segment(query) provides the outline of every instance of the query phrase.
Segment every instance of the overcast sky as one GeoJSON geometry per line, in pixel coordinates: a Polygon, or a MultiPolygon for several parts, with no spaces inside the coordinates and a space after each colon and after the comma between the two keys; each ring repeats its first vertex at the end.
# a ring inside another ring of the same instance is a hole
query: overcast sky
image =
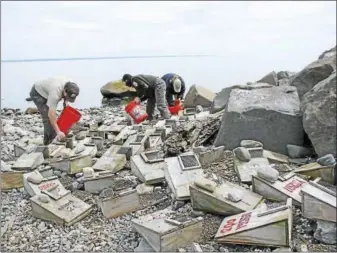
{"type": "Polygon", "coordinates": [[[276,2],[272,1],[260,2],[231,2],[193,1],[172,2],[166,1],[160,2],[102,1],[35,2],[1,1],[1,59],[106,56],[188,54],[214,54],[227,57],[259,57],[264,54],[271,57],[290,62],[298,59],[301,64],[316,59],[321,52],[336,45],[336,1],[322,2],[276,2]]]}

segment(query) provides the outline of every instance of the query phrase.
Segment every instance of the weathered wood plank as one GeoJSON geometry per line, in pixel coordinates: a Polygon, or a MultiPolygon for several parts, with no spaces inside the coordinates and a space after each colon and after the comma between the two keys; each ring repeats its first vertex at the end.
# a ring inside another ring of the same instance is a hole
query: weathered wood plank
{"type": "Polygon", "coordinates": [[[17,172],[18,171],[12,171],[14,172],[8,171],[10,172],[1,172],[1,190],[5,191],[8,190],[14,189],[21,188],[24,186],[23,183],[23,175],[25,171],[21,171],[17,172]]]}

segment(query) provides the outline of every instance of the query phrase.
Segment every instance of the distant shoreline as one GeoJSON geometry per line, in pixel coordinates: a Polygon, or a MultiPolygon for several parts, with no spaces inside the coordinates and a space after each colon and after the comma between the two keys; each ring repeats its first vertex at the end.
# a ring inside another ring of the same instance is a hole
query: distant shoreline
{"type": "Polygon", "coordinates": [[[183,58],[204,57],[215,57],[212,55],[161,55],[163,56],[158,55],[160,56],[118,56],[98,57],[82,57],[62,58],[55,58],[25,59],[9,59],[1,60],[1,63],[9,63],[30,62],[38,62],[57,61],[71,61],[92,60],[100,60],[121,59],[141,59],[148,58],[146,59],[155,58],[183,58]]]}

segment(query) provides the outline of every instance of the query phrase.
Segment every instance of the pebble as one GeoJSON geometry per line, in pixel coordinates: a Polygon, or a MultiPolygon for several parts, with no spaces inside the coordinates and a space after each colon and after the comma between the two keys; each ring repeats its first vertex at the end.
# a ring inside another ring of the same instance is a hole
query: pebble
{"type": "Polygon", "coordinates": [[[328,166],[333,165],[337,162],[336,161],[333,155],[331,154],[327,154],[329,155],[326,155],[318,159],[317,158],[317,163],[323,166],[328,166]]]}
{"type": "Polygon", "coordinates": [[[272,183],[273,183],[278,179],[279,173],[277,170],[273,168],[269,165],[262,165],[257,169],[257,173],[258,177],[259,177],[268,181],[272,183]]]}
{"type": "Polygon", "coordinates": [[[249,152],[246,148],[240,147],[237,148],[233,150],[233,151],[236,157],[241,161],[245,162],[249,162],[251,158],[251,156],[249,152]]]}

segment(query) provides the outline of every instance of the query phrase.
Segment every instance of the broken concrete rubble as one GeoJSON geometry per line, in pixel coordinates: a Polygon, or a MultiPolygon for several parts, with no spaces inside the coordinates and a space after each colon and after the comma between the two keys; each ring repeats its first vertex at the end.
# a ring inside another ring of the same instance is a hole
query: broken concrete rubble
{"type": "Polygon", "coordinates": [[[200,105],[203,107],[210,107],[215,95],[213,92],[203,87],[195,85],[192,85],[189,89],[185,97],[184,103],[184,107],[187,108],[193,108],[198,105],[200,105]]]}
{"type": "Polygon", "coordinates": [[[231,91],[228,105],[223,115],[220,129],[214,143],[215,146],[221,146],[225,144],[226,148],[233,149],[240,145],[241,140],[250,139],[254,139],[263,143],[265,149],[283,154],[287,154],[286,145],[290,143],[297,145],[303,145],[304,134],[300,109],[300,104],[297,93],[296,88],[292,87],[279,87],[274,87],[248,90],[240,89],[234,89],[231,91]]]}
{"type": "Polygon", "coordinates": [[[335,222],[321,221],[317,221],[317,228],[314,234],[314,238],[326,244],[336,244],[336,224],[335,222]]]}

